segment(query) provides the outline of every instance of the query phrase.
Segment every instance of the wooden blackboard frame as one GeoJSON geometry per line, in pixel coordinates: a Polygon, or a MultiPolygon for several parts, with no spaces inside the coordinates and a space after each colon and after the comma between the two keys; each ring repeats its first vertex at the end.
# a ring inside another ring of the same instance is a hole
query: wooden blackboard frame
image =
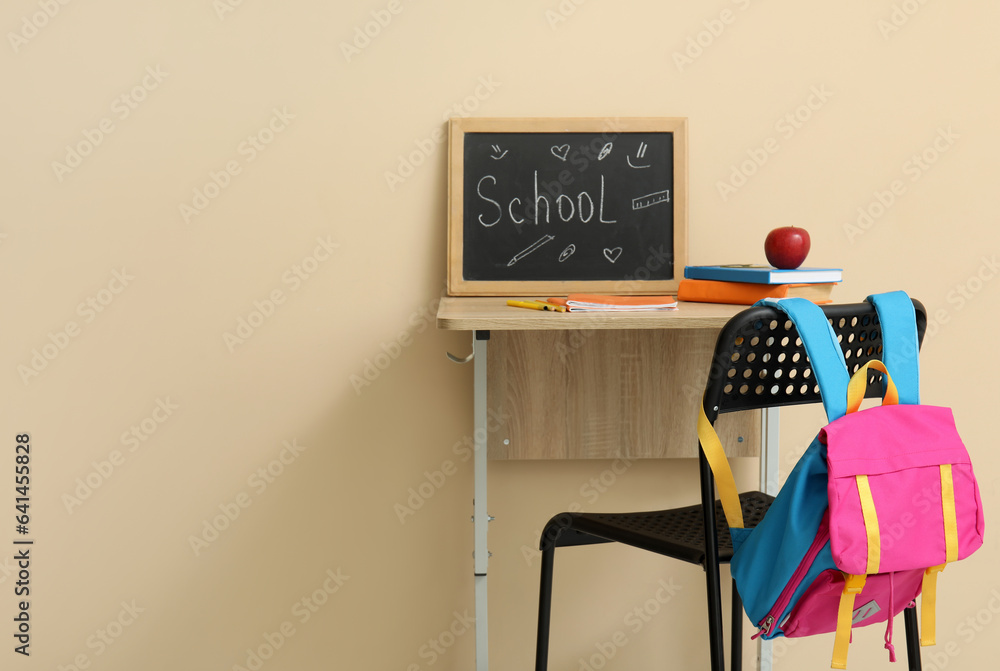
{"type": "Polygon", "coordinates": [[[688,177],[687,118],[632,117],[628,118],[451,118],[449,123],[448,200],[448,257],[447,280],[448,294],[455,296],[539,296],[575,293],[634,294],[669,294],[677,291],[687,260],[688,226],[688,177]],[[464,138],[466,133],[629,133],[671,133],[673,137],[673,279],[643,280],[640,268],[632,279],[555,281],[549,280],[466,280],[462,274],[465,249],[464,230],[465,175],[464,138]]]}

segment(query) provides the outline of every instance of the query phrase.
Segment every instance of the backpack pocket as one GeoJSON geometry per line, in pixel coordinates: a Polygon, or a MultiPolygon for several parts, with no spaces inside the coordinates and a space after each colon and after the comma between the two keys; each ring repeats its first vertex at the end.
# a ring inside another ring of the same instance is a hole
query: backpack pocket
{"type": "MultiPolygon", "coordinates": [[[[838,570],[825,570],[815,579],[780,626],[785,637],[799,637],[836,631],[838,608],[845,583],[844,574],[838,570]]],[[[888,621],[890,614],[894,617],[912,602],[920,594],[923,570],[868,575],[864,589],[856,596],[852,626],[864,626],[888,621]]]]}

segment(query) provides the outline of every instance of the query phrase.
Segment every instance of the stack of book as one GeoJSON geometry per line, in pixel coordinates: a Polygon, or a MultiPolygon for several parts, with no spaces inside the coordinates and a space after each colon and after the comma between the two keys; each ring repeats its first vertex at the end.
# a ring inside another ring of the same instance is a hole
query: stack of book
{"type": "Polygon", "coordinates": [[[716,266],[685,266],[684,278],[679,284],[678,299],[684,301],[751,305],[764,298],[803,297],[820,304],[832,302],[830,298],[833,286],[842,280],[842,270],[831,268],[801,268],[786,270],[764,265],[720,265],[716,266]]]}

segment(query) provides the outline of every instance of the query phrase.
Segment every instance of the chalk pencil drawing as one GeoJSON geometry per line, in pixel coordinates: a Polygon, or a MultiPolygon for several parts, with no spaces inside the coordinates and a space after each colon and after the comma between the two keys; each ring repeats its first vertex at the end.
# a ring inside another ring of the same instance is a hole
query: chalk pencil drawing
{"type": "Polygon", "coordinates": [[[508,267],[512,266],[522,259],[535,251],[547,243],[555,239],[555,237],[551,235],[545,235],[536,241],[532,245],[517,253],[507,264],[508,267]]]}

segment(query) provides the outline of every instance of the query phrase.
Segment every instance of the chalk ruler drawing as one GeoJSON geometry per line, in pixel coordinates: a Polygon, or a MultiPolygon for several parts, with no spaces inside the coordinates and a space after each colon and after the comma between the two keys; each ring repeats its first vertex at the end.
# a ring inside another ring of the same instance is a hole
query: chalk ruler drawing
{"type": "Polygon", "coordinates": [[[668,189],[633,198],[632,203],[632,209],[637,210],[649,207],[656,204],[666,202],[670,202],[670,190],[668,189]]]}
{"type": "Polygon", "coordinates": [[[544,235],[544,236],[525,249],[517,253],[507,264],[508,267],[512,266],[520,260],[538,249],[555,238],[551,235],[544,235]]]}

